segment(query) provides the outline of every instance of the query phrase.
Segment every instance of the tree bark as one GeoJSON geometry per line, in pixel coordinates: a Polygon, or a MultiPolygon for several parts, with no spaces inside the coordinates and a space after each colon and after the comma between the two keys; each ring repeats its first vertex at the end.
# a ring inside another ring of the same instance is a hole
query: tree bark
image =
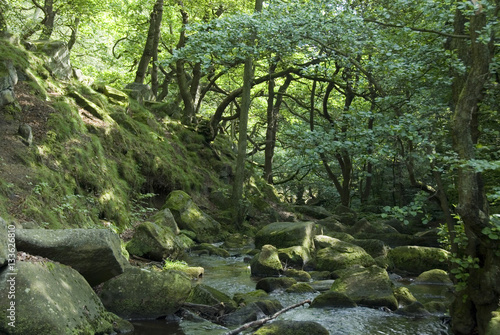
{"type": "Polygon", "coordinates": [[[54,8],[53,6],[54,0],[46,0],[42,9],[45,15],[43,20],[42,21],[43,26],[41,36],[40,34],[40,39],[43,40],[49,40],[53,32],[55,19],[57,12],[54,8]]]}
{"type": "MultiPolygon", "coordinates": [[[[486,235],[482,233],[483,229],[489,225],[489,212],[484,189],[480,174],[470,167],[462,165],[458,171],[458,200],[457,211],[464,225],[465,232],[468,239],[465,255],[478,260],[478,268],[467,269],[469,276],[466,289],[459,292],[451,308],[452,324],[453,331],[457,334],[470,334],[474,333],[485,334],[488,323],[491,318],[491,312],[498,309],[500,294],[500,258],[498,254],[498,245],[486,235]]],[[[475,148],[479,132],[477,118],[479,109],[479,105],[483,98],[484,89],[490,75],[489,67],[494,55],[494,36],[490,36],[491,40],[488,44],[479,40],[479,35],[487,23],[487,17],[482,8],[477,8],[474,14],[470,16],[469,21],[470,41],[461,43],[456,48],[458,54],[468,68],[466,74],[454,81],[454,106],[453,129],[454,148],[459,157],[460,161],[466,163],[475,158],[475,148]]],[[[464,31],[465,18],[461,12],[457,12],[455,20],[455,32],[464,31]]],[[[500,1],[496,0],[497,12],[500,6],[500,1]]]]}
{"type": "Polygon", "coordinates": [[[72,33],[68,42],[68,49],[70,52],[76,42],[77,38],[78,31],[80,20],[80,18],[76,17],[74,21],[74,23],[72,27],[71,26],[72,33]]]}
{"type": "Polygon", "coordinates": [[[148,33],[143,53],[139,63],[134,82],[143,84],[144,82],[151,59],[157,56],[159,40],[160,38],[160,31],[162,19],[163,9],[163,0],[157,0],[150,15],[150,22],[148,30],[148,33]]]}

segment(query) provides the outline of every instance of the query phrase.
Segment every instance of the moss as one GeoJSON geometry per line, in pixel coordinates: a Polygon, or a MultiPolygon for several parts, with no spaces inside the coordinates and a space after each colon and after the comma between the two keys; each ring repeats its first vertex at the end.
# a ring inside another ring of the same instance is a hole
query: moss
{"type": "Polygon", "coordinates": [[[312,293],[317,291],[309,285],[309,284],[301,282],[302,283],[298,283],[294,284],[285,290],[288,293],[312,293]]]}

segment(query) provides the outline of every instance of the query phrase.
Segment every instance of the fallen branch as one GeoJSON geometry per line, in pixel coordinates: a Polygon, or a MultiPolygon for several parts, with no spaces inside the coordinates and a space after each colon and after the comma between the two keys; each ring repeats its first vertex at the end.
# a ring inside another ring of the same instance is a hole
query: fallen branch
{"type": "Polygon", "coordinates": [[[299,303],[289,306],[281,310],[270,316],[254,321],[247,323],[243,325],[238,328],[224,334],[225,335],[236,335],[240,333],[242,331],[249,328],[259,327],[271,320],[274,319],[280,315],[292,309],[303,305],[307,303],[307,304],[311,304],[311,300],[308,299],[299,303]]]}

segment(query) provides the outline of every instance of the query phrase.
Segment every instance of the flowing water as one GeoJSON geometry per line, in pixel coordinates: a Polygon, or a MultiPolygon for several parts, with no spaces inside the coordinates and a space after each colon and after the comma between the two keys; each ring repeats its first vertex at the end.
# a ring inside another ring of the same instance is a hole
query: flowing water
{"type": "MultiPolygon", "coordinates": [[[[332,308],[328,309],[310,308],[306,305],[291,310],[279,316],[278,319],[304,321],[314,321],[320,323],[333,335],[363,335],[367,334],[394,335],[446,335],[451,333],[442,321],[442,315],[435,314],[425,318],[412,318],[376,309],[362,307],[350,308],[332,308]]],[[[200,282],[215,288],[232,297],[234,293],[251,291],[255,290],[256,281],[251,279],[249,265],[244,262],[242,257],[234,257],[224,258],[213,256],[201,256],[191,255],[186,260],[190,266],[201,266],[205,268],[205,273],[200,282]]],[[[230,329],[207,322],[178,321],[153,320],[155,321],[134,321],[135,335],[222,335],[230,329]]],[[[394,284],[407,286],[416,298],[423,303],[430,301],[443,301],[447,299],[447,288],[441,285],[417,285],[409,281],[398,281],[394,284]]],[[[311,294],[290,294],[283,292],[271,292],[270,297],[279,300],[284,307],[308,299],[313,299],[319,293],[311,294]]]]}

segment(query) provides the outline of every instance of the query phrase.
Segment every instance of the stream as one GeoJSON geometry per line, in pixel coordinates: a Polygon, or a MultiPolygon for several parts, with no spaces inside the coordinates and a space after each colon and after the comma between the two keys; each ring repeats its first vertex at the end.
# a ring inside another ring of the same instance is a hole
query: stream
{"type": "MultiPolygon", "coordinates": [[[[363,307],[349,308],[308,308],[307,303],[305,306],[296,308],[281,315],[277,318],[283,320],[314,321],[324,326],[333,335],[362,335],[369,334],[392,335],[445,335],[452,333],[442,321],[442,315],[436,314],[423,318],[412,318],[376,309],[363,307]]],[[[204,277],[199,282],[215,288],[232,297],[234,293],[255,291],[256,281],[251,278],[249,265],[244,262],[243,257],[234,257],[224,258],[216,256],[208,256],[188,255],[184,260],[191,266],[201,266],[205,268],[204,277]]],[[[135,329],[134,335],[222,335],[230,329],[208,322],[195,322],[183,320],[172,321],[168,322],[164,320],[133,321],[135,329]]],[[[420,303],[431,301],[444,301],[446,297],[447,287],[439,285],[418,285],[409,280],[404,281],[395,281],[396,286],[406,286],[420,303]]],[[[284,307],[308,299],[312,299],[320,293],[294,294],[277,291],[270,293],[270,297],[279,300],[284,307]]]]}

